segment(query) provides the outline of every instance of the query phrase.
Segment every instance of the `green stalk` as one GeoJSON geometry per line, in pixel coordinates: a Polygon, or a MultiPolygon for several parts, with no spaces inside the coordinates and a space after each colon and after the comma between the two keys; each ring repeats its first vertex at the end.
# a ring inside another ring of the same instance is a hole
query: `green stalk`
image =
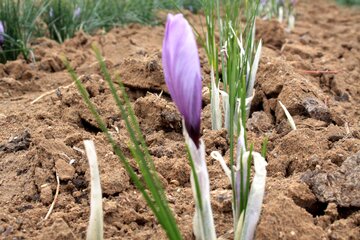
{"type": "MultiPolygon", "coordinates": [[[[134,131],[128,131],[135,147],[130,146],[130,150],[138,164],[145,181],[145,185],[142,183],[129,162],[119,148],[109,132],[103,120],[102,120],[95,107],[90,100],[86,90],[76,75],[75,71],[70,66],[68,62],[65,62],[69,72],[76,84],[86,104],[96,120],[100,128],[103,132],[112,146],[115,153],[119,158],[135,185],[142,194],[145,200],[170,239],[182,239],[180,232],[178,229],[175,219],[171,212],[160,184],[156,176],[156,173],[150,170],[145,159],[146,155],[139,147],[137,143],[139,142],[135,135],[134,131]],[[151,193],[149,196],[148,191],[151,193]]],[[[127,118],[128,116],[120,99],[115,99],[122,113],[122,116],[126,123],[128,130],[132,128],[127,118]]],[[[106,73],[106,81],[113,87],[110,87],[113,94],[116,94],[116,90],[107,72],[106,73]]],[[[103,60],[101,57],[100,66],[106,66],[103,60]]],[[[124,91],[123,94],[127,94],[124,91]]]]}
{"type": "Polygon", "coordinates": [[[253,144],[250,145],[249,156],[247,160],[247,175],[245,191],[245,196],[244,203],[245,201],[244,208],[244,214],[246,211],[246,207],[248,202],[248,198],[250,189],[250,182],[251,168],[251,164],[253,148],[253,144]]]}
{"type": "Polygon", "coordinates": [[[268,137],[266,136],[263,140],[261,152],[262,157],[265,158],[266,158],[267,148],[268,141],[268,137]]]}
{"type": "Polygon", "coordinates": [[[191,170],[194,174],[193,175],[195,184],[196,194],[196,198],[199,204],[199,207],[201,211],[203,210],[202,201],[201,193],[200,188],[198,177],[196,173],[195,165],[190,152],[188,145],[186,145],[187,154],[188,156],[189,162],[191,169],[191,170]]]}
{"type": "MultiPolygon", "coordinates": [[[[236,58],[233,58],[230,54],[237,54],[234,50],[234,41],[230,41],[229,44],[231,48],[230,48],[229,55],[227,62],[228,67],[227,69],[229,72],[228,76],[230,76],[229,81],[229,102],[230,112],[229,123],[230,121],[229,127],[230,149],[230,162],[231,178],[232,186],[234,186],[236,186],[235,181],[235,174],[233,166],[235,165],[234,162],[234,150],[235,146],[234,141],[235,136],[234,129],[234,124],[230,124],[234,122],[235,109],[236,99],[236,91],[235,93],[236,88],[236,84],[235,79],[237,78],[236,69],[236,58]]],[[[236,206],[236,191],[235,187],[233,187],[232,191],[233,193],[233,205],[234,211],[235,213],[239,211],[239,206],[236,206]]],[[[236,224],[237,220],[235,217],[234,222],[234,227],[236,227],[236,224]]]]}
{"type": "MultiPolygon", "coordinates": [[[[121,112],[122,117],[124,120],[131,139],[134,147],[131,148],[133,155],[136,159],[140,167],[147,186],[152,194],[154,200],[158,205],[160,213],[163,214],[161,221],[170,229],[175,233],[178,231],[177,227],[176,222],[167,204],[166,198],[162,187],[159,179],[156,172],[155,167],[146,146],[141,132],[131,107],[127,97],[125,97],[125,104],[122,102],[116,92],[116,89],[107,70],[106,65],[99,51],[96,47],[93,47],[101,67],[101,69],[109,86],[116,103],[121,112]],[[124,108],[124,104],[128,108],[126,109],[124,108]],[[128,117],[130,117],[131,123],[128,118],[128,117]]],[[[127,95],[120,81],[119,80],[121,92],[123,96],[127,96],[127,95]]]]}

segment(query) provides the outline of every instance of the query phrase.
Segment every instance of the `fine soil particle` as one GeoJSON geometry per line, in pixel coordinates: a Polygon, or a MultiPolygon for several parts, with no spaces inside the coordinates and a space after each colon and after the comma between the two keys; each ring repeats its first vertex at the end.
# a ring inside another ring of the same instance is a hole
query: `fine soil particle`
{"type": "MultiPolygon", "coordinates": [[[[138,168],[128,149],[129,138],[124,121],[116,106],[91,49],[93,43],[97,44],[112,75],[120,75],[129,96],[170,205],[185,239],[193,239],[192,228],[194,205],[190,181],[190,171],[181,126],[181,116],[172,102],[164,81],[161,60],[161,46],[165,26],[142,26],[134,24],[126,27],[116,28],[105,34],[89,36],[81,32],[61,45],[46,38],[36,39],[31,45],[37,62],[29,64],[20,59],[0,66],[0,239],[85,239],[89,216],[90,177],[87,159],[84,153],[83,140],[90,139],[95,141],[99,163],[103,196],[105,239],[166,239],[166,236],[140,194],[136,189],[84,103],[59,57],[65,55],[85,86],[96,109],[100,113],[116,142],[137,172],[138,168]],[[43,220],[54,198],[57,186],[56,175],[60,176],[60,190],[53,211],[47,220],[43,220]],[[37,97],[48,92],[43,97],[32,103],[37,97]]],[[[359,155],[360,147],[360,10],[336,6],[332,2],[324,0],[312,1],[298,1],[295,31],[285,32],[285,26],[275,21],[257,20],[257,36],[262,38],[264,45],[255,88],[255,94],[247,126],[249,143],[254,143],[254,150],[260,151],[263,138],[268,137],[268,175],[263,207],[255,239],[360,239],[359,155]],[[286,106],[296,123],[297,130],[292,130],[280,105],[279,100],[286,106]]],[[[206,147],[206,158],[211,185],[211,196],[217,234],[222,239],[232,239],[231,186],[219,163],[210,157],[211,151],[218,150],[229,162],[229,144],[226,130],[211,131],[209,96],[209,68],[204,49],[199,49],[203,76],[203,95],[202,134],[206,147]]],[[[201,26],[198,16],[186,13],[195,26],[201,26]]]]}

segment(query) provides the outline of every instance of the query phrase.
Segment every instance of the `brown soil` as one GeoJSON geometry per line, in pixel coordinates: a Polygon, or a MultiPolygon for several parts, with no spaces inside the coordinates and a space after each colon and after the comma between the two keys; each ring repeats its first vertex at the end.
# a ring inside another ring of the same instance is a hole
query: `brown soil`
{"type": "MultiPolygon", "coordinates": [[[[164,26],[148,27],[133,25],[125,28],[115,29],[104,35],[88,36],[82,33],[60,45],[48,39],[37,39],[32,46],[37,60],[35,64],[17,60],[0,66],[0,239],[84,239],[89,215],[89,172],[86,158],[82,152],[84,139],[95,139],[99,159],[104,201],[105,239],[165,239],[166,237],[140,195],[136,190],[85,106],[62,63],[61,56],[66,55],[86,86],[93,101],[125,154],[130,157],[124,125],[102,78],[91,47],[92,42],[97,42],[112,74],[119,73],[127,88],[169,200],[185,239],[192,239],[192,217],[194,210],[189,179],[189,172],[181,129],[181,118],[169,97],[163,78],[161,63],[161,48],[164,26]],[[53,200],[56,188],[56,172],[60,178],[60,193],[49,219],[43,220],[53,200]],[[33,99],[50,90],[56,90],[32,104],[33,99]]],[[[248,123],[249,139],[259,151],[261,140],[266,134],[269,138],[267,187],[261,219],[256,232],[256,239],[360,239],[360,14],[359,10],[339,7],[328,1],[322,0],[314,1],[298,1],[296,29],[288,34],[278,22],[257,21],[258,36],[263,38],[265,45],[257,80],[256,93],[248,123]],[[282,100],[294,118],[299,130],[292,132],[277,101],[282,100]],[[314,70],[331,72],[309,72],[314,70]]],[[[226,239],[232,226],[231,205],[227,197],[230,187],[218,163],[208,156],[213,149],[228,155],[228,143],[225,130],[211,131],[208,94],[204,94],[203,135],[206,145],[215,219],[218,235],[226,239]]],[[[208,69],[205,54],[201,52],[205,83],[209,82],[208,69]]]]}

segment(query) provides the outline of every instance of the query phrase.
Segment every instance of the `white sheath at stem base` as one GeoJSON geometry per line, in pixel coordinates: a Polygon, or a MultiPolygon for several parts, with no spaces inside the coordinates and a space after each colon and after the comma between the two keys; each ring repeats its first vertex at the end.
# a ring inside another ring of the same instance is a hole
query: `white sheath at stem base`
{"type": "Polygon", "coordinates": [[[216,83],[214,70],[215,69],[211,68],[211,111],[212,129],[214,130],[218,130],[222,128],[222,116],[220,106],[220,96],[218,83],[217,85],[216,83]]]}
{"type": "Polygon", "coordinates": [[[288,111],[284,104],[280,101],[278,101],[280,105],[284,111],[290,125],[293,130],[296,130],[297,129],[294,120],[291,115],[288,111]]]}
{"type": "MultiPolygon", "coordinates": [[[[234,219],[235,225],[235,240],[251,240],[253,239],[257,224],[259,220],[260,216],[264,193],[265,189],[266,175],[266,169],[267,163],[260,153],[252,152],[253,162],[254,160],[255,173],[250,189],[248,197],[248,202],[245,214],[242,212],[234,215],[240,219],[234,219]]],[[[215,160],[219,161],[225,173],[228,177],[231,183],[231,177],[230,168],[226,165],[225,161],[219,152],[214,151],[210,154],[215,160]]],[[[245,162],[251,152],[245,151],[242,158],[245,162]]],[[[246,173],[242,173],[240,178],[243,182],[246,178],[246,173]]],[[[233,171],[238,171],[241,170],[237,167],[233,167],[233,171]]],[[[239,184],[234,184],[237,186],[239,184]]],[[[235,192],[239,191],[237,189],[235,192]]]]}
{"type": "MultiPolygon", "coordinates": [[[[228,131],[229,133],[230,129],[230,114],[229,95],[225,91],[219,90],[220,93],[222,97],[222,105],[225,118],[224,122],[225,126],[224,126],[228,131]]],[[[237,97],[234,115],[234,123],[233,121],[234,127],[234,132],[237,132],[238,124],[239,121],[241,121],[241,113],[240,115],[241,109],[241,99],[237,97]]],[[[245,99],[245,104],[246,112],[250,112],[251,103],[255,95],[255,91],[253,91],[253,95],[245,99]]]]}
{"type": "Polygon", "coordinates": [[[195,212],[193,224],[193,228],[194,234],[197,240],[216,240],[216,235],[212,211],[210,199],[210,185],[205,156],[205,147],[202,139],[200,139],[199,146],[198,148],[189,136],[184,126],[183,132],[185,137],[185,141],[188,147],[195,170],[195,172],[191,171],[191,184],[195,201],[195,212]],[[197,193],[197,189],[195,184],[195,180],[194,175],[196,174],[199,186],[200,194],[197,193]],[[202,210],[200,207],[200,200],[201,202],[202,210]],[[196,196],[200,196],[200,199],[196,196]]]}
{"type": "Polygon", "coordinates": [[[259,220],[261,211],[264,194],[265,190],[266,176],[267,172],[266,169],[267,163],[260,153],[252,152],[253,159],[254,163],[255,173],[251,186],[249,195],[248,196],[248,201],[244,218],[244,221],[242,229],[241,239],[252,240],[254,236],[257,224],[259,220]]]}
{"type": "Polygon", "coordinates": [[[103,218],[102,199],[102,195],[100,178],[97,159],[95,147],[93,140],[84,140],[84,144],[90,168],[91,186],[91,191],[90,214],[89,227],[88,225],[86,240],[103,240],[103,218]]]}

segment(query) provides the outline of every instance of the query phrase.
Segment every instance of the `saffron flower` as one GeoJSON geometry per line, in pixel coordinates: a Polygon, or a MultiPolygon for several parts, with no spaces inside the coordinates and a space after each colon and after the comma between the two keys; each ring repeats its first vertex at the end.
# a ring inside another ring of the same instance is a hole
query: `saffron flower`
{"type": "Polygon", "coordinates": [[[1,47],[4,43],[4,39],[5,41],[4,36],[4,32],[5,34],[4,28],[4,26],[1,20],[0,23],[0,45],[1,47]]]}
{"type": "Polygon", "coordinates": [[[82,8],[78,7],[74,10],[73,17],[74,19],[79,17],[81,13],[81,9],[82,8]]]}
{"type": "Polygon", "coordinates": [[[52,7],[51,7],[49,11],[49,15],[51,19],[52,18],[54,17],[54,11],[52,7]]]}
{"type": "Polygon", "coordinates": [[[193,141],[197,147],[199,147],[202,97],[202,81],[198,51],[194,34],[191,27],[182,14],[173,15],[168,13],[162,52],[162,60],[165,78],[165,80],[172,98],[183,117],[185,123],[185,127],[189,136],[193,141]]]}
{"type": "Polygon", "coordinates": [[[210,200],[210,184],[205,157],[205,147],[203,141],[200,137],[200,131],[202,96],[202,88],[200,64],[199,56],[194,34],[189,24],[182,14],[173,15],[168,14],[163,45],[162,60],[165,78],[165,80],[172,98],[183,117],[183,132],[186,144],[190,154],[191,176],[191,184],[195,201],[195,211],[193,225],[194,236],[198,240],[216,240],[216,234],[210,200]]]}

